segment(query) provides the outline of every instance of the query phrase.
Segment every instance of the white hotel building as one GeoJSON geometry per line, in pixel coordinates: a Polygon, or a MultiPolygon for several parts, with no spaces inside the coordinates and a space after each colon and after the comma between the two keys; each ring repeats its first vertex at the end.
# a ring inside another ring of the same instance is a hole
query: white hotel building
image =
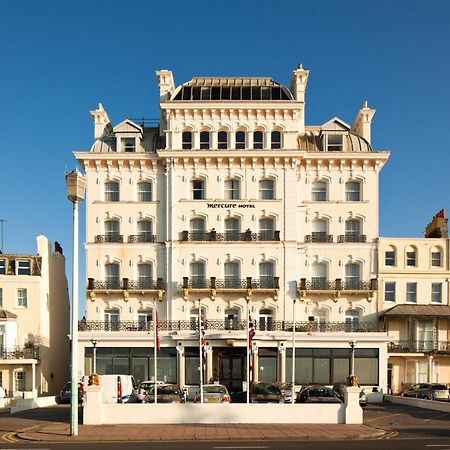
{"type": "Polygon", "coordinates": [[[300,65],[292,74],[290,89],[266,77],[198,77],[176,87],[170,70],[156,72],[160,94],[160,120],[155,122],[127,119],[113,127],[101,103],[93,112],[95,141],[90,151],[74,153],[87,176],[86,223],[86,255],[87,265],[86,318],[80,322],[79,361],[86,374],[92,372],[92,338],[98,338],[96,365],[98,373],[132,373],[138,380],[153,379],[153,317],[156,304],[160,321],[161,349],[158,355],[158,378],[187,386],[199,383],[197,319],[200,302],[204,319],[207,345],[206,379],[220,380],[233,391],[240,391],[246,375],[246,323],[247,307],[256,325],[252,366],[254,380],[291,381],[293,318],[295,308],[296,332],[296,382],[342,383],[349,374],[351,341],[356,340],[355,365],[360,384],[387,387],[387,335],[377,313],[378,176],[390,152],[372,150],[370,124],[375,111],[365,104],[357,113],[353,126],[335,117],[321,125],[305,126],[305,93],[309,72],[300,65]]]}

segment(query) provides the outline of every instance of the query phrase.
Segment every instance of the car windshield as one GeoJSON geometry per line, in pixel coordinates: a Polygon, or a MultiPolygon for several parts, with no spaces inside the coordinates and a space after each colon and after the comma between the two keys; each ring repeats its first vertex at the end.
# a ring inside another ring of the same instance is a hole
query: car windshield
{"type": "MultiPolygon", "coordinates": [[[[157,386],[157,391],[158,395],[178,395],[178,387],[174,385],[165,385],[167,386],[161,385],[163,386],[157,386]]],[[[152,386],[150,393],[153,393],[154,391],[154,386],[152,386]]]]}
{"type": "Polygon", "coordinates": [[[336,395],[335,391],[334,391],[331,389],[326,388],[322,389],[318,388],[320,389],[314,389],[308,390],[308,392],[309,396],[314,397],[335,397],[336,395]]]}
{"type": "Polygon", "coordinates": [[[447,387],[444,385],[440,384],[439,384],[432,385],[432,388],[436,390],[447,390],[447,387]]]}
{"type": "Polygon", "coordinates": [[[204,393],[210,393],[225,394],[226,392],[226,388],[223,386],[218,385],[210,386],[209,385],[203,387],[204,393]]]}
{"type": "Polygon", "coordinates": [[[152,383],[141,383],[139,387],[139,388],[144,390],[148,390],[155,385],[152,383]]]}
{"type": "Polygon", "coordinates": [[[292,383],[280,383],[279,386],[280,389],[283,390],[288,390],[292,388],[292,383]]]}
{"type": "Polygon", "coordinates": [[[280,389],[275,385],[254,385],[253,388],[253,393],[256,394],[271,394],[280,395],[281,393],[280,389]]]}

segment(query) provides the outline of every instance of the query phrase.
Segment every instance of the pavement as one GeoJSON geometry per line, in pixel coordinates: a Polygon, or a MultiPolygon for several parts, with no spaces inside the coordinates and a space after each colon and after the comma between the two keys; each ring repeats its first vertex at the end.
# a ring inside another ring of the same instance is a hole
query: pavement
{"type": "Polygon", "coordinates": [[[69,425],[64,423],[50,423],[32,427],[16,434],[18,438],[25,440],[48,442],[86,442],[93,441],[97,442],[114,441],[168,441],[219,440],[246,441],[255,439],[262,440],[327,440],[381,439],[386,436],[386,432],[368,425],[316,424],[178,424],[166,425],[156,424],[136,425],[79,425],[79,435],[71,438],[69,425]]]}

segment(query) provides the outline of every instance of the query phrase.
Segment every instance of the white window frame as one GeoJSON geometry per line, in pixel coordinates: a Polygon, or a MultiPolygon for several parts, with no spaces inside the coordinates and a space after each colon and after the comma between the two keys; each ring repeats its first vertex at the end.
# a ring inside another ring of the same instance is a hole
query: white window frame
{"type": "Polygon", "coordinates": [[[253,149],[264,149],[264,132],[261,130],[255,130],[253,133],[253,149]],[[261,135],[261,140],[256,140],[255,137],[257,133],[260,133],[261,135]]]}
{"type": "Polygon", "coordinates": [[[260,180],[258,185],[259,193],[259,198],[262,200],[274,200],[275,198],[275,182],[273,179],[265,178],[260,180]],[[271,183],[271,187],[266,186],[265,183],[271,183]]]}
{"type": "Polygon", "coordinates": [[[28,298],[28,293],[26,288],[18,288],[16,292],[16,306],[19,308],[27,308],[28,298]]]}
{"type": "Polygon", "coordinates": [[[329,152],[343,152],[345,149],[345,144],[344,135],[342,134],[328,134],[326,135],[325,136],[325,150],[329,152]],[[336,142],[332,142],[330,144],[330,140],[333,141],[334,138],[341,138],[336,140],[336,142]],[[340,140],[339,144],[337,141],[340,140]]]}
{"type": "Polygon", "coordinates": [[[23,260],[18,259],[20,260],[16,260],[16,274],[19,275],[31,275],[31,269],[32,263],[31,265],[31,260],[23,260]]]}
{"type": "Polygon", "coordinates": [[[361,201],[362,198],[361,193],[361,183],[358,181],[354,180],[350,180],[345,183],[345,201],[350,202],[357,202],[361,201]],[[357,190],[356,188],[357,185],[357,190]]]}
{"type": "Polygon", "coordinates": [[[182,149],[185,150],[191,150],[193,147],[193,134],[191,130],[186,130],[182,132],[182,149]],[[189,139],[186,139],[188,135],[189,135],[189,139]]]}
{"type": "Polygon", "coordinates": [[[141,202],[152,202],[153,200],[153,183],[150,181],[142,181],[138,183],[138,201],[141,202]]]}
{"type": "Polygon", "coordinates": [[[211,132],[207,130],[203,130],[199,133],[200,149],[210,149],[211,147],[211,132]],[[209,140],[202,140],[202,137],[206,136],[207,133],[208,139],[209,140]]]}
{"type": "Polygon", "coordinates": [[[0,261],[0,275],[6,275],[6,269],[7,263],[5,258],[1,258],[0,261]]]}
{"type": "Polygon", "coordinates": [[[417,282],[407,282],[406,285],[406,302],[409,303],[417,303],[417,282]]]}
{"type": "Polygon", "coordinates": [[[313,183],[312,182],[311,189],[311,201],[316,202],[324,202],[328,200],[328,183],[322,180],[320,180],[313,183]]]}
{"type": "Polygon", "coordinates": [[[390,267],[395,267],[396,265],[396,251],[394,250],[385,250],[385,266],[390,267]],[[388,257],[387,253],[393,253],[393,259],[391,255],[388,257]],[[392,264],[388,264],[388,261],[392,261],[394,263],[392,264]]]}
{"type": "Polygon", "coordinates": [[[25,391],[26,387],[26,376],[25,371],[21,370],[14,370],[14,391],[17,392],[21,392],[25,391]]]}
{"type": "Polygon", "coordinates": [[[431,266],[434,267],[442,267],[442,252],[440,251],[435,251],[431,253],[431,266]]]}
{"type": "Polygon", "coordinates": [[[121,137],[120,142],[121,146],[121,150],[122,152],[131,153],[135,153],[136,151],[136,138],[134,137],[121,137]]]}
{"type": "Polygon", "coordinates": [[[199,178],[191,180],[191,194],[192,200],[205,200],[206,198],[206,184],[204,179],[197,179],[199,178]],[[197,187],[197,189],[194,184],[194,183],[198,183],[196,182],[202,183],[201,188],[197,187]],[[195,198],[195,193],[200,193],[199,197],[195,198]]]}
{"type": "Polygon", "coordinates": [[[389,302],[391,303],[396,301],[396,282],[390,281],[385,281],[384,286],[384,300],[385,302],[389,302]]]}
{"type": "Polygon", "coordinates": [[[441,282],[435,282],[431,284],[431,302],[434,303],[440,304],[442,303],[443,283],[441,282]]]}
{"type": "Polygon", "coordinates": [[[225,199],[230,200],[239,200],[240,198],[240,180],[236,178],[231,178],[233,179],[226,179],[224,185],[224,189],[225,199]]]}
{"type": "Polygon", "coordinates": [[[217,141],[218,149],[228,149],[229,145],[229,135],[227,131],[225,130],[219,130],[217,134],[217,141]],[[225,135],[225,141],[221,141],[220,138],[221,134],[223,136],[224,133],[225,135]]]}
{"type": "Polygon", "coordinates": [[[414,250],[406,252],[406,266],[411,267],[416,267],[417,263],[417,252],[414,248],[414,250]],[[414,255],[412,258],[412,254],[414,255]],[[413,264],[410,263],[414,262],[413,263],[413,264]]]}
{"type": "Polygon", "coordinates": [[[105,181],[104,190],[104,196],[105,202],[119,202],[120,200],[120,183],[117,181],[111,180],[106,182],[105,181]],[[118,188],[113,190],[107,188],[112,187],[113,186],[118,188]]]}
{"type": "Polygon", "coordinates": [[[282,132],[279,130],[272,130],[271,135],[270,133],[271,141],[271,149],[281,149],[282,147],[282,132]],[[274,140],[274,133],[278,133],[279,135],[279,140],[274,140]]]}
{"type": "Polygon", "coordinates": [[[246,132],[242,130],[237,130],[235,134],[235,148],[238,149],[245,149],[247,144],[246,143],[247,141],[246,132]],[[238,141],[237,136],[238,138],[238,134],[242,133],[243,137],[244,137],[243,141],[238,141]]]}

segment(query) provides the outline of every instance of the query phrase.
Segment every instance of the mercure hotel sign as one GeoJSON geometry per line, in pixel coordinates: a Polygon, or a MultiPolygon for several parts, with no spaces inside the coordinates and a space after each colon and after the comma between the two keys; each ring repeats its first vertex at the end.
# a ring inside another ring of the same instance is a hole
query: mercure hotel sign
{"type": "Polygon", "coordinates": [[[233,208],[255,208],[255,204],[244,203],[240,204],[228,203],[207,203],[207,208],[228,208],[226,209],[233,208]]]}

